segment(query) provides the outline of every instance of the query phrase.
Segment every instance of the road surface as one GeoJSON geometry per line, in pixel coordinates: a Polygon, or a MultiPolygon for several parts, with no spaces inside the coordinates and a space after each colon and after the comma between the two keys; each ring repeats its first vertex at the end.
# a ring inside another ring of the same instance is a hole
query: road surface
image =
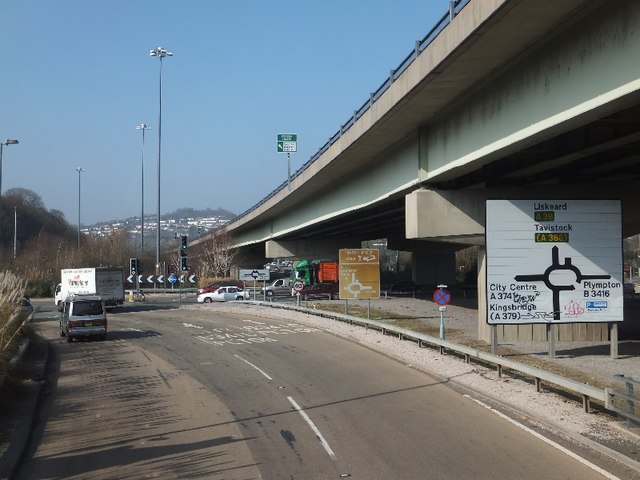
{"type": "Polygon", "coordinates": [[[616,478],[525,431],[472,397],[463,395],[432,377],[368,349],[313,328],[281,320],[223,314],[210,307],[197,310],[149,307],[126,308],[111,315],[107,341],[82,341],[69,344],[59,337],[54,312],[40,314],[39,326],[55,347],[49,374],[53,379],[42,407],[34,444],[19,472],[18,479],[64,478],[69,479],[211,478],[216,479],[329,479],[333,478],[384,479],[588,479],[616,478]]]}

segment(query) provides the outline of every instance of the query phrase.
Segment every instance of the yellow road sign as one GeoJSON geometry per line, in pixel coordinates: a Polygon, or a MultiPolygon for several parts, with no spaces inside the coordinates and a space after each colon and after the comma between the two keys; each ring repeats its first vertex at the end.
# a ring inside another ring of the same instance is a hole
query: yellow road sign
{"type": "Polygon", "coordinates": [[[379,249],[341,249],[339,252],[339,267],[340,271],[339,280],[339,291],[340,299],[368,299],[380,297],[380,280],[379,249]]]}

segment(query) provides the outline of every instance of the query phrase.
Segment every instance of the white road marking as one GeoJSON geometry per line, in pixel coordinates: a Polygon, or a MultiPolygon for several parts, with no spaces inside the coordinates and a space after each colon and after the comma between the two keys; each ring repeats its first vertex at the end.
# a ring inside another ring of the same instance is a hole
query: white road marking
{"type": "Polygon", "coordinates": [[[183,322],[182,325],[188,328],[204,329],[203,328],[205,327],[195,325],[188,323],[183,322]]]}
{"type": "Polygon", "coordinates": [[[288,396],[287,398],[293,406],[295,410],[299,413],[308,424],[316,435],[319,440],[330,457],[334,457],[335,455],[333,451],[319,430],[316,426],[300,406],[296,402],[292,397],[288,396]]]}
{"type": "Polygon", "coordinates": [[[271,377],[265,372],[255,365],[247,360],[236,354],[234,354],[234,358],[235,357],[249,365],[255,369],[259,372],[269,380],[272,380],[272,377],[271,377]]]}
{"type": "Polygon", "coordinates": [[[585,459],[555,442],[549,439],[537,432],[514,420],[479,400],[475,399],[468,395],[463,396],[471,400],[505,420],[527,432],[551,446],[557,449],[600,474],[606,478],[612,480],[620,480],[619,478],[585,459]]]}

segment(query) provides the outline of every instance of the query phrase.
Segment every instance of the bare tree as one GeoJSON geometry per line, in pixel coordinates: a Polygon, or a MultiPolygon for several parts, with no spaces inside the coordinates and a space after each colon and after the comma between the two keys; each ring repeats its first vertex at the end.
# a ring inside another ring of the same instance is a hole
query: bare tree
{"type": "Polygon", "coordinates": [[[229,236],[225,234],[220,234],[204,244],[202,252],[199,258],[199,262],[200,270],[199,274],[201,278],[208,277],[227,277],[233,264],[234,259],[237,254],[237,250],[231,247],[231,242],[229,236]]]}

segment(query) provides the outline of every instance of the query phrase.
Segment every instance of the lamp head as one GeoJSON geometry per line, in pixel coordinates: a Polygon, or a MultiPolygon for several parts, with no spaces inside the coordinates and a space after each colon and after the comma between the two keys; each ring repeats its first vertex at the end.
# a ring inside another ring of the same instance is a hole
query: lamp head
{"type": "Polygon", "coordinates": [[[150,56],[154,56],[161,60],[163,58],[167,56],[173,56],[173,53],[166,50],[165,48],[161,47],[157,47],[157,48],[150,50],[150,56]]]}
{"type": "Polygon", "coordinates": [[[19,144],[19,141],[15,139],[11,139],[7,138],[3,143],[3,145],[19,144]]]}

